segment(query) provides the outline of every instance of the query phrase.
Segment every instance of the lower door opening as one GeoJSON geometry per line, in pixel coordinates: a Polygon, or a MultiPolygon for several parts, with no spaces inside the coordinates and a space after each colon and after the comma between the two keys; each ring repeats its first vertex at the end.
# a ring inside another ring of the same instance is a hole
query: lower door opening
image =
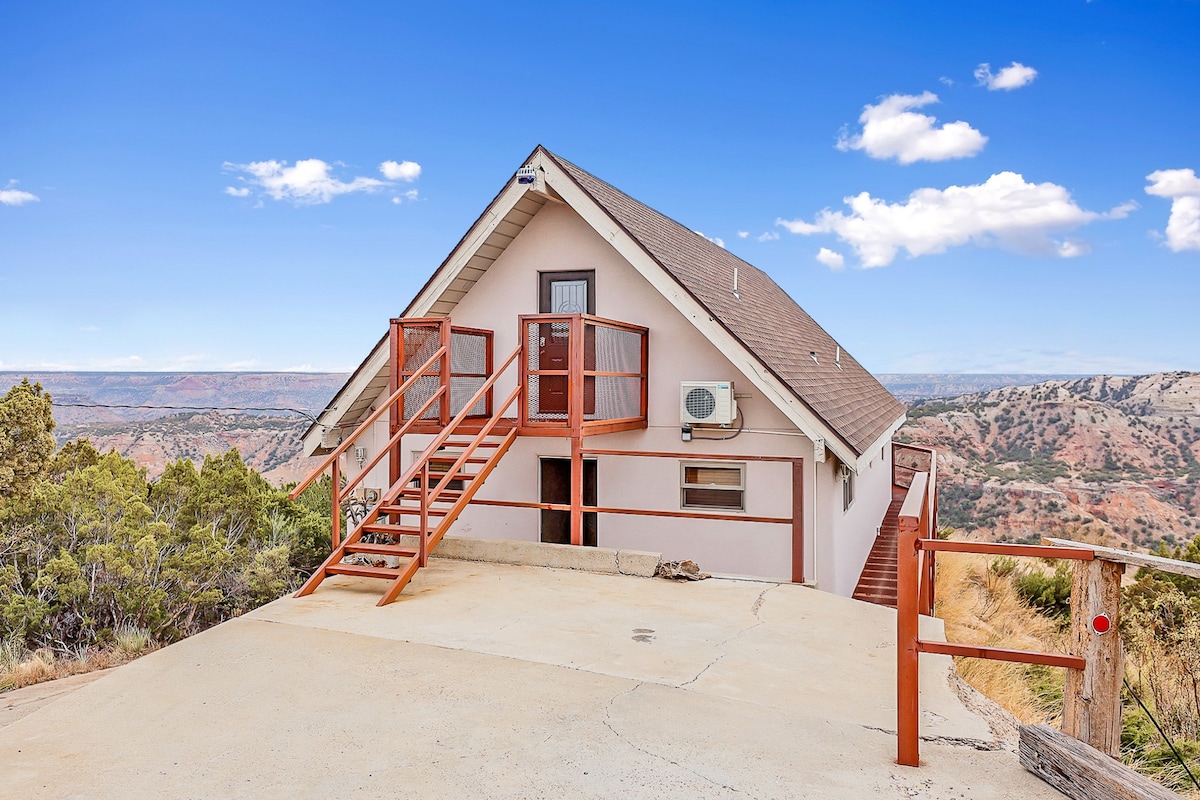
{"type": "MultiPolygon", "coordinates": [[[[569,505],[571,501],[571,458],[541,457],[540,462],[540,502],[569,505]]],[[[570,544],[570,512],[544,509],[540,511],[540,541],[548,543],[570,544]]],[[[583,463],[583,505],[594,506],[598,505],[597,478],[597,462],[593,459],[585,459],[583,463]]],[[[597,513],[586,511],[583,515],[583,546],[597,547],[597,513]]]]}

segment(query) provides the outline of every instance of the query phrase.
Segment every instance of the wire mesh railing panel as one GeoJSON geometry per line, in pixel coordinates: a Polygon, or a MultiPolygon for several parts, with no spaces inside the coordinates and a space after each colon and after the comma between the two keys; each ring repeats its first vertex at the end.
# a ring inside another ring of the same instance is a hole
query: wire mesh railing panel
{"type": "Polygon", "coordinates": [[[535,423],[564,423],[569,420],[568,403],[568,378],[564,376],[547,376],[532,374],[527,377],[528,385],[526,409],[527,421],[535,423]]]}
{"type": "Polygon", "coordinates": [[[418,368],[432,356],[441,345],[440,329],[435,326],[404,326],[403,331],[403,362],[402,371],[410,374],[418,368]]]}
{"type": "Polygon", "coordinates": [[[452,330],[450,341],[450,371],[452,375],[469,376],[486,376],[488,369],[488,351],[489,335],[480,333],[452,330]]]}
{"type": "MultiPolygon", "coordinates": [[[[426,375],[418,378],[404,395],[405,418],[418,409],[436,393],[440,387],[440,377],[436,375],[426,375]]],[[[438,420],[442,399],[438,398],[420,417],[424,420],[438,420]]]]}
{"type": "Polygon", "coordinates": [[[638,373],[642,372],[642,333],[600,325],[588,324],[585,329],[585,360],[584,369],[588,371],[638,373]]]}
{"type": "Polygon", "coordinates": [[[599,376],[586,376],[584,386],[585,396],[590,399],[594,398],[594,411],[585,414],[585,420],[611,420],[635,418],[641,416],[642,382],[641,377],[599,376]]]}
{"type": "MultiPolygon", "coordinates": [[[[483,385],[487,379],[482,376],[450,376],[450,415],[455,416],[461,412],[471,398],[483,385]]],[[[478,399],[469,412],[467,416],[487,416],[487,398],[485,394],[478,399]]]]}

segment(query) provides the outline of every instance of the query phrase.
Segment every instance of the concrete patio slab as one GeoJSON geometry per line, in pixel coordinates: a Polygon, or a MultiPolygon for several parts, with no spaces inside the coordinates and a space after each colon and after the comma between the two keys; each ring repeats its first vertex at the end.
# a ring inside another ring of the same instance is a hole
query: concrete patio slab
{"type": "Polygon", "coordinates": [[[684,583],[572,571],[433,559],[394,605],[376,609],[382,582],[334,578],[309,597],[284,599],[113,671],[0,729],[0,792],[15,797],[231,797],[796,798],[1059,798],[1059,794],[1020,768],[1013,753],[997,747],[985,721],[966,709],[946,683],[948,658],[925,657],[922,700],[927,726],[922,769],[894,766],[894,612],[798,586],[725,580],[684,583]]]}

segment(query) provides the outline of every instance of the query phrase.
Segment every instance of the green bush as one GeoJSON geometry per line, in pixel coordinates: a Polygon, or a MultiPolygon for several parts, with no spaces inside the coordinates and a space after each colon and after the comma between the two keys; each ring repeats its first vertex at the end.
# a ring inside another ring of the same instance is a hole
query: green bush
{"type": "MultiPolygon", "coordinates": [[[[148,482],[144,471],[115,452],[101,455],[85,440],[66,444],[52,459],[44,458],[3,474],[21,474],[20,491],[0,494],[0,641],[22,650],[48,649],[61,653],[97,646],[141,651],[154,642],[173,641],[268,602],[299,585],[330,552],[330,480],[315,484],[295,504],[243,462],[237,450],[206,458],[199,468],[186,459],[170,464],[158,481],[148,482]]],[[[19,394],[21,412],[41,414],[43,404],[26,402],[32,388],[19,394]]]]}
{"type": "Polygon", "coordinates": [[[1015,587],[1019,595],[1031,605],[1046,614],[1061,619],[1070,618],[1070,599],[1073,578],[1071,567],[1064,563],[1059,563],[1052,574],[1036,570],[1027,571],[1015,580],[1015,587]]]}

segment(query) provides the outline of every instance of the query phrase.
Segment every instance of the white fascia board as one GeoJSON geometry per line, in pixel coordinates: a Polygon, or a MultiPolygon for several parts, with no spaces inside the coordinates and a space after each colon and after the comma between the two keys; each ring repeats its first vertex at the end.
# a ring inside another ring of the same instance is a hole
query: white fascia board
{"type": "Polygon", "coordinates": [[[547,184],[557,191],[572,208],[602,236],[653,286],[740,370],[810,440],[825,439],[826,445],[843,463],[857,464],[858,456],[843,443],[839,436],[814,414],[739,341],[705,309],[635,241],[567,175],[551,163],[546,163],[547,184]]]}
{"type": "Polygon", "coordinates": [[[516,204],[528,192],[528,185],[519,184],[514,180],[499,196],[492,205],[475,224],[472,232],[446,261],[440,275],[430,284],[412,304],[410,313],[406,316],[416,318],[426,316],[432,307],[456,279],[471,258],[516,204]]]}
{"type": "Polygon", "coordinates": [[[860,474],[867,468],[875,450],[887,446],[892,440],[895,434],[899,429],[907,421],[907,415],[905,414],[899,417],[876,441],[865,450],[864,454],[856,460],[854,468],[856,473],[860,474]]]}
{"type": "Polygon", "coordinates": [[[344,417],[360,396],[366,392],[370,383],[388,366],[389,351],[388,342],[385,338],[373,350],[357,374],[342,390],[335,399],[333,405],[318,417],[318,423],[302,440],[304,455],[311,456],[320,445],[323,433],[327,428],[341,424],[344,417]]]}

